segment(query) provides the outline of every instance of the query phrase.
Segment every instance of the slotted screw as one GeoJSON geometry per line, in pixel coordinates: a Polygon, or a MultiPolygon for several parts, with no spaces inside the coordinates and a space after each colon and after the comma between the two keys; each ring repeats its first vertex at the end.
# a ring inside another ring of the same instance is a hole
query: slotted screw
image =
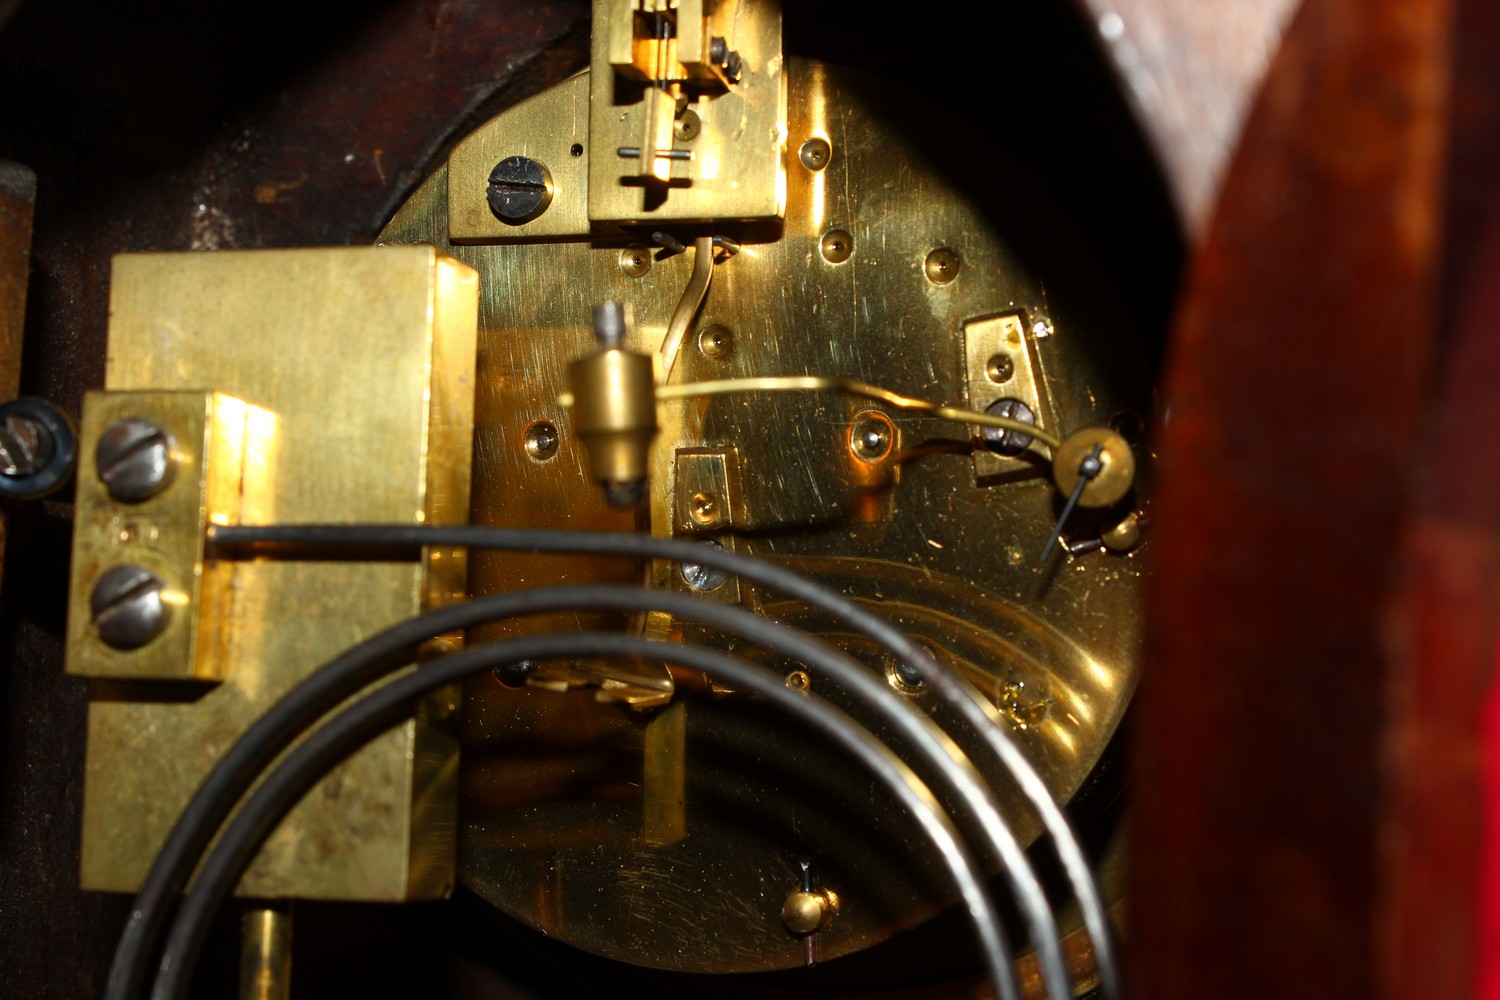
{"type": "Polygon", "coordinates": [[[93,619],[103,641],[115,649],[132,650],[145,646],[165,630],[170,621],[170,606],[162,597],[168,586],[158,575],[143,567],[132,565],[112,567],[100,577],[91,594],[90,603],[93,619]]]}
{"type": "Polygon", "coordinates": [[[170,484],[174,472],[173,443],[166,431],[146,419],[130,418],[114,422],[102,433],[96,446],[95,456],[97,473],[112,498],[119,502],[134,503],[143,501],[158,494],[170,484]]]}
{"type": "Polygon", "coordinates": [[[0,425],[0,475],[12,478],[19,478],[33,475],[47,463],[53,453],[54,447],[51,434],[37,421],[19,415],[8,415],[0,425]]]}
{"type": "Polygon", "coordinates": [[[487,200],[494,214],[504,222],[515,224],[529,221],[544,213],[552,198],[552,186],[549,172],[540,162],[524,156],[512,156],[502,160],[494,167],[488,181],[487,200]]]}

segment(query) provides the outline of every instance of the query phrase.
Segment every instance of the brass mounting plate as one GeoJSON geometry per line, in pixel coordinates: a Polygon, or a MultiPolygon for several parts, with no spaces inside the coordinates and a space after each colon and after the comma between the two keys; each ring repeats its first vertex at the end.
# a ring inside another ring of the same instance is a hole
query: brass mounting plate
{"type": "MultiPolygon", "coordinates": [[[[1047,403],[1044,383],[1033,345],[1026,333],[1023,315],[1018,312],[966,321],[962,326],[967,378],[966,393],[967,407],[982,412],[1001,399],[1013,399],[1025,405],[1033,414],[1037,423],[1044,427],[1054,427],[1052,413],[1047,403]]],[[[1036,464],[1027,458],[1010,456],[990,450],[984,443],[980,428],[971,428],[973,469],[977,481],[1010,473],[1028,476],[1035,474],[1036,464]]]]}
{"type": "MultiPolygon", "coordinates": [[[[342,521],[463,523],[469,507],[478,280],[473,271],[428,246],[132,255],[115,258],[112,281],[107,390],[153,395],[210,388],[244,401],[258,424],[244,456],[245,491],[240,514],[245,523],[342,521]]],[[[319,664],[376,631],[464,592],[463,553],[433,551],[417,562],[256,559],[237,562],[221,684],[189,686],[94,680],[89,714],[82,844],[83,887],[132,892],[139,884],[174,820],[213,762],[256,717],[319,664]]],[[[452,884],[456,745],[429,722],[413,720],[373,742],[317,787],[276,830],[239,886],[253,896],[396,901],[439,896],[452,884]]],[[[69,613],[75,625],[89,615],[76,592],[69,613]]],[[[170,525],[172,530],[202,536],[196,522],[170,525]]]]}
{"type": "Polygon", "coordinates": [[[588,216],[589,74],[585,71],[511,108],[481,126],[455,146],[447,160],[449,237],[454,242],[507,242],[544,239],[586,238],[591,230],[588,216]],[[542,164],[551,176],[554,194],[546,209],[534,219],[516,224],[504,222],[490,209],[487,194],[491,172],[500,161],[513,156],[526,156],[542,164]]]}

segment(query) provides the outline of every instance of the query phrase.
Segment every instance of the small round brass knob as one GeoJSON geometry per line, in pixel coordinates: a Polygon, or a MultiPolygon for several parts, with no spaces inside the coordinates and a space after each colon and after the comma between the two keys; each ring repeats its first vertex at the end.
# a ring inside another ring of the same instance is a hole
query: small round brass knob
{"type": "Polygon", "coordinates": [[[789,932],[798,936],[810,935],[824,929],[837,911],[836,903],[830,893],[801,889],[789,893],[782,907],[781,917],[784,925],[789,932]]]}

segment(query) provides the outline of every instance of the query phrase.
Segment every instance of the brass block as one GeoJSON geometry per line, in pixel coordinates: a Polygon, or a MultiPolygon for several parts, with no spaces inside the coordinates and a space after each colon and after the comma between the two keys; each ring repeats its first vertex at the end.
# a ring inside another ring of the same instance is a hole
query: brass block
{"type": "Polygon", "coordinates": [[[224,627],[231,617],[233,562],[205,561],[205,530],[210,523],[227,524],[240,520],[244,452],[265,445],[250,439],[267,427],[271,416],[224,394],[199,391],[95,392],[86,396],[80,439],[84,447],[77,484],[66,669],[70,674],[102,678],[149,680],[221,681],[227,664],[224,627]],[[138,649],[115,649],[103,641],[90,613],[90,595],[103,573],[128,564],[151,570],[167,584],[168,623],[160,636],[138,649]],[[162,492],[137,504],[113,501],[94,467],[93,446],[111,423],[132,419],[146,420],[166,433],[171,442],[172,478],[162,492]]]}
{"type": "Polygon", "coordinates": [[[542,239],[587,238],[590,232],[588,212],[589,74],[585,71],[509,109],[486,123],[452,149],[448,163],[449,238],[455,243],[493,243],[542,239]],[[552,177],[552,199],[541,215],[516,225],[500,220],[488,205],[489,176],[499,162],[511,156],[526,156],[542,164],[552,177]]]}
{"type": "MultiPolygon", "coordinates": [[[[963,325],[966,372],[966,405],[972,410],[983,411],[998,400],[1009,398],[1025,403],[1042,427],[1054,429],[1052,414],[1047,402],[1040,370],[1031,341],[1027,338],[1021,313],[1007,314],[965,321],[963,325]]],[[[984,443],[980,428],[972,428],[974,474],[977,481],[1010,474],[1029,477],[1035,475],[1037,466],[1025,457],[1012,457],[989,450],[984,443]]]]}
{"type": "MultiPolygon", "coordinates": [[[[478,283],[474,272],[428,246],[125,255],[114,260],[106,386],[115,391],[213,388],[267,414],[265,429],[245,455],[244,523],[337,521],[464,523],[469,509],[478,283]]],[[[90,709],[82,843],[82,882],[87,889],[135,890],[173,822],[213,762],[254,719],[321,663],[375,632],[463,592],[466,564],[461,552],[433,551],[422,562],[247,560],[235,566],[234,613],[226,623],[224,681],[208,690],[163,692],[153,685],[96,682],[90,709]]],[[[448,735],[415,718],[367,746],[310,793],[276,830],[239,887],[252,896],[396,901],[439,896],[452,884],[457,748],[448,735]]]]}
{"type": "Polygon", "coordinates": [[[727,41],[744,63],[743,77],[725,92],[705,94],[689,104],[702,125],[695,136],[672,147],[691,154],[691,160],[659,161],[659,167],[671,169],[666,180],[649,182],[640,175],[639,159],[622,157],[619,151],[655,142],[659,149],[672,143],[670,128],[661,128],[660,116],[670,125],[670,96],[640,81],[628,79],[613,68],[611,38],[624,38],[613,22],[622,15],[633,16],[625,5],[606,0],[595,0],[590,73],[588,218],[595,223],[695,222],[714,220],[764,220],[782,217],[786,202],[787,87],[782,48],[780,3],[757,0],[721,4],[718,16],[735,27],[727,41]]]}

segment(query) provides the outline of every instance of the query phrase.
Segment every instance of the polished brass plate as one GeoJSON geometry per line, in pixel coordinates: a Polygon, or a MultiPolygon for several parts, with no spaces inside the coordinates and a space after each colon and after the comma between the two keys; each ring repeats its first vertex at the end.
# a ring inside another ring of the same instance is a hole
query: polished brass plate
{"type": "MultiPolygon", "coordinates": [[[[756,394],[662,403],[649,512],[639,515],[606,508],[559,402],[568,363],[592,348],[590,307],[612,297],[633,304],[639,347],[657,350],[692,268],[692,254],[621,253],[630,237],[563,244],[452,245],[446,215],[453,175],[440,169],[407,203],[380,238],[388,242],[429,242],[473,266],[482,280],[473,521],[485,524],[652,531],[698,537],[680,515],[719,473],[689,456],[734,454],[727,541],[809,572],[898,622],[979,684],[1059,797],[1073,796],[1114,732],[1138,677],[1140,580],[1149,551],[1037,558],[1061,504],[1044,459],[976,481],[967,428],[828,394],[756,394]],[[889,429],[890,449],[869,461],[856,451],[853,430],[865,420],[889,429]],[[561,445],[543,458],[527,450],[527,430],[541,420],[559,428],[561,445]]],[[[589,692],[511,691],[486,678],[466,690],[460,872],[469,886],[499,908],[561,940],[625,962],[695,972],[767,971],[803,964],[803,945],[782,928],[779,910],[804,858],[841,901],[839,916],[817,937],[822,959],[859,950],[926,919],[952,901],[946,882],[910,821],[872,793],[869,780],[810,736],[734,693],[678,675],[671,709],[641,712],[596,701],[589,692]]],[[[781,232],[729,231],[746,245],[720,265],[673,374],[673,382],[760,375],[833,375],[865,380],[909,395],[960,404],[969,398],[965,324],[1010,314],[1050,335],[1027,346],[1056,431],[1109,422],[1119,413],[1148,414],[1150,383],[1133,341],[1101,291],[1073,272],[1032,273],[1027,262],[1048,221],[1025,191],[1005,187],[1007,149],[939,121],[935,109],[818,62],[789,60],[786,220],[781,232]],[[830,155],[803,160],[797,151],[809,140],[824,140],[830,155]],[[1012,243],[999,223],[1025,217],[1012,243]],[[978,175],[989,185],[978,189],[954,179],[978,175]]],[[[557,582],[607,581],[677,586],[662,569],[581,557],[474,554],[469,584],[476,595],[557,582]]],[[[743,586],[741,603],[826,636],[885,672],[882,656],[800,606],[743,586]]],[[[491,627],[480,638],[557,629],[629,627],[613,615],[565,613],[491,627]]],[[[674,621],[664,631],[754,653],[674,621]]],[[[1011,796],[1015,825],[1029,839],[1036,825],[1011,796]]],[[[1069,533],[1077,541],[1100,527],[1084,518],[1069,533]]],[[[838,697],[814,674],[795,681],[838,697]]],[[[801,665],[769,661],[790,675],[801,665]]]]}

